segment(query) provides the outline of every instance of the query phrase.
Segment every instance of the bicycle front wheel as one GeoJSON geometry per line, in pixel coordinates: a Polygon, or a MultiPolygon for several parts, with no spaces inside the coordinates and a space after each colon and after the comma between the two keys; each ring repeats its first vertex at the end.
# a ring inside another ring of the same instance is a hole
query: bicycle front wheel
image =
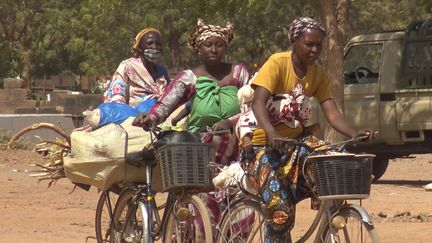
{"type": "Polygon", "coordinates": [[[348,242],[351,243],[380,243],[379,237],[374,227],[363,221],[361,216],[358,211],[352,208],[347,208],[339,212],[335,217],[341,216],[340,217],[339,227],[332,227],[335,233],[332,235],[329,230],[328,226],[326,230],[323,235],[326,242],[332,242],[331,238],[335,238],[335,242],[344,243],[348,242]]]}
{"type": "Polygon", "coordinates": [[[218,228],[217,237],[217,243],[234,242],[264,242],[265,222],[260,203],[248,200],[239,200],[231,205],[228,209],[225,210],[220,224],[218,228]]]}
{"type": "Polygon", "coordinates": [[[104,243],[110,241],[110,236],[111,220],[113,213],[114,209],[114,205],[118,197],[116,193],[109,191],[102,191],[99,198],[96,209],[95,220],[95,224],[96,238],[98,243],[104,243]]]}
{"type": "Polygon", "coordinates": [[[165,227],[164,226],[163,242],[183,243],[186,242],[212,242],[213,238],[212,227],[210,217],[204,202],[196,195],[184,195],[173,204],[168,210],[165,227]]]}
{"type": "Polygon", "coordinates": [[[143,226],[143,219],[142,212],[139,208],[138,204],[138,200],[133,200],[136,192],[132,189],[125,189],[120,195],[116,203],[115,210],[114,210],[111,234],[111,242],[141,242],[143,226]]]}

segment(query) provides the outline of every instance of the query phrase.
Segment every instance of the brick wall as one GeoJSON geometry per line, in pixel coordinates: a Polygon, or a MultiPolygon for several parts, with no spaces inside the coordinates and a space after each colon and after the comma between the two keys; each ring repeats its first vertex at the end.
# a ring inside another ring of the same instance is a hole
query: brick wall
{"type": "Polygon", "coordinates": [[[0,89],[0,114],[11,114],[15,113],[15,108],[21,106],[31,106],[35,107],[37,105],[37,101],[32,100],[31,94],[31,90],[27,89],[0,89]]]}

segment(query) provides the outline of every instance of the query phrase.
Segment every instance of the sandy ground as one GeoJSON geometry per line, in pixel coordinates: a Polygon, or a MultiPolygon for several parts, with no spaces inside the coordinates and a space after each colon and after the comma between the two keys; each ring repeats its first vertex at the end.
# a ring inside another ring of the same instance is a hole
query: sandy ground
{"type": "MultiPolygon", "coordinates": [[[[87,192],[78,188],[72,192],[73,186],[68,179],[61,180],[48,189],[46,180],[39,183],[36,178],[28,176],[33,167],[29,167],[29,163],[42,162],[41,156],[29,150],[0,150],[0,243],[18,242],[44,243],[51,242],[87,242],[96,242],[92,237],[94,233],[94,214],[99,194],[94,188],[87,192]]],[[[363,201],[364,206],[372,216],[382,242],[432,242],[432,192],[426,191],[422,186],[432,182],[432,155],[418,155],[407,158],[392,160],[386,173],[379,183],[372,185],[371,197],[363,201]]],[[[296,228],[293,234],[294,239],[304,231],[307,224],[313,219],[314,211],[309,210],[309,202],[305,201],[298,206],[296,228]]]]}

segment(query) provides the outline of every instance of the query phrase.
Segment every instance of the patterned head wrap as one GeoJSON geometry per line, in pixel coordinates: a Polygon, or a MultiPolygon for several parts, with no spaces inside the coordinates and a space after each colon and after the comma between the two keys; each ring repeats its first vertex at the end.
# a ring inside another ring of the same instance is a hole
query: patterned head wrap
{"type": "Polygon", "coordinates": [[[198,19],[197,23],[189,37],[188,41],[188,45],[192,50],[197,51],[202,43],[208,38],[214,36],[219,37],[224,40],[227,47],[233,38],[234,34],[234,26],[232,23],[228,22],[226,26],[224,27],[213,25],[205,24],[202,19],[198,19]]]}
{"type": "Polygon", "coordinates": [[[134,43],[132,47],[133,52],[134,51],[138,51],[141,40],[144,35],[150,32],[155,32],[159,34],[161,37],[161,34],[159,30],[149,27],[151,28],[146,28],[142,30],[136,35],[134,43]]]}
{"type": "Polygon", "coordinates": [[[322,31],[323,34],[326,35],[326,30],[320,23],[313,19],[308,17],[303,17],[296,19],[290,24],[288,34],[289,40],[293,43],[298,39],[300,35],[304,33],[307,29],[316,29],[322,31]]]}

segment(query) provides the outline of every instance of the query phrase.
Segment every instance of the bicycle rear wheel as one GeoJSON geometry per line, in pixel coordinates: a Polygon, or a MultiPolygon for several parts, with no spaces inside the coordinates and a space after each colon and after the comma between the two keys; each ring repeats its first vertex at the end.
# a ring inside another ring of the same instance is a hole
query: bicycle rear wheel
{"type": "MultiPolygon", "coordinates": [[[[358,211],[352,208],[347,208],[339,212],[337,216],[341,216],[345,221],[345,226],[338,229],[334,226],[333,228],[335,232],[335,238],[336,242],[345,243],[345,242],[354,243],[378,243],[380,242],[378,234],[373,226],[363,221],[361,216],[358,211]]],[[[325,242],[332,242],[331,239],[332,236],[329,231],[329,226],[323,234],[325,242]]]]}
{"type": "Polygon", "coordinates": [[[224,213],[220,224],[218,228],[217,237],[217,243],[234,242],[264,242],[265,224],[261,206],[258,202],[249,200],[243,200],[241,199],[233,203],[224,213]]]}
{"type": "Polygon", "coordinates": [[[114,242],[141,242],[143,227],[143,219],[142,212],[139,208],[138,204],[138,200],[132,200],[136,192],[132,189],[125,189],[120,195],[116,203],[115,210],[114,210],[111,234],[111,240],[114,242]]]}
{"type": "Polygon", "coordinates": [[[181,243],[188,242],[212,242],[213,237],[211,221],[206,207],[203,201],[196,195],[183,195],[180,199],[176,200],[172,206],[168,210],[165,226],[163,229],[163,242],[181,243]]]}
{"type": "Polygon", "coordinates": [[[98,243],[104,243],[110,241],[110,235],[111,217],[113,214],[114,209],[114,205],[118,197],[116,193],[109,191],[102,191],[99,198],[96,209],[95,218],[95,227],[96,239],[98,243]]]}

